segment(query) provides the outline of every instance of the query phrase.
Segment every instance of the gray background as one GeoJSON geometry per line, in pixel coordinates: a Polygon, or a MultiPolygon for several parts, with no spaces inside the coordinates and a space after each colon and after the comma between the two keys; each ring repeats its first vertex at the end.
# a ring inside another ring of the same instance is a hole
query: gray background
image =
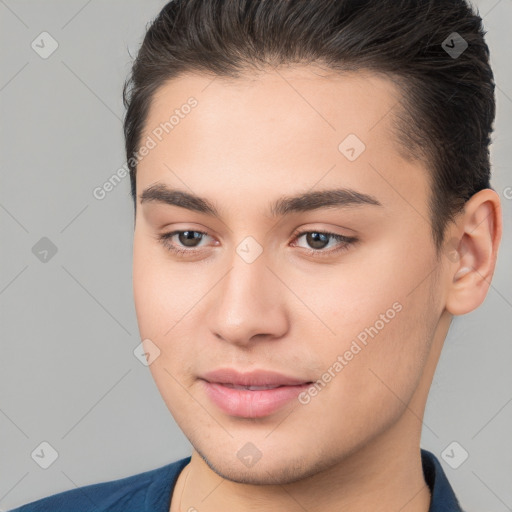
{"type": "MultiPolygon", "coordinates": [[[[0,165],[2,185],[0,191],[1,253],[0,296],[1,320],[0,393],[0,508],[5,510],[40,497],[87,484],[118,478],[166,464],[191,454],[190,445],[172,419],[146,367],[132,354],[139,340],[132,294],[131,269],[132,233],[132,208],[127,177],[100,202],[91,194],[124,164],[121,87],[148,24],[166,2],[154,0],[98,0],[48,1],[0,0],[0,165]],[[58,451],[58,459],[46,470],[38,466],[30,454],[45,440],[58,451]],[[45,30],[60,44],[50,58],[42,59],[30,45],[45,30]],[[43,237],[50,239],[58,251],[42,263],[31,249],[43,237]]],[[[512,185],[512,90],[511,49],[512,0],[481,0],[475,3],[484,19],[497,83],[498,112],[492,152],[493,186],[502,198],[505,231],[493,284],[483,305],[476,311],[453,320],[430,394],[423,427],[422,447],[436,453],[466,511],[512,511],[512,343],[512,297],[511,246],[512,202],[503,191],[512,185]],[[469,453],[469,458],[455,470],[440,455],[454,440],[469,453]]]]}

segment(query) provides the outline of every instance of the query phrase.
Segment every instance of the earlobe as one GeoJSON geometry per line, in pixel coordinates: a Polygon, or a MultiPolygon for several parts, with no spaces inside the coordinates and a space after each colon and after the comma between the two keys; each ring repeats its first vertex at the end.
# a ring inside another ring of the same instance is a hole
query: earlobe
{"type": "Polygon", "coordinates": [[[475,194],[468,200],[463,214],[456,224],[459,235],[451,242],[457,242],[456,258],[450,257],[449,271],[451,276],[446,302],[446,309],[454,315],[460,315],[468,313],[480,306],[487,294],[494,271],[502,232],[502,223],[500,201],[498,194],[491,189],[484,189],[475,194]]]}

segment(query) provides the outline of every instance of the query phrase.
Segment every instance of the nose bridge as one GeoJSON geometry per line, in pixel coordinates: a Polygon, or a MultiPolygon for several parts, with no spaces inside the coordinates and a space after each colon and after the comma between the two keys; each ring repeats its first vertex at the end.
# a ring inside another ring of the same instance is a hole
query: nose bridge
{"type": "Polygon", "coordinates": [[[218,290],[214,297],[214,303],[209,317],[210,329],[217,335],[228,341],[241,344],[248,343],[254,335],[281,336],[287,327],[286,309],[283,302],[282,285],[279,281],[267,267],[268,261],[261,247],[257,247],[254,240],[245,240],[236,248],[236,252],[230,262],[230,269],[219,284],[218,290]]]}

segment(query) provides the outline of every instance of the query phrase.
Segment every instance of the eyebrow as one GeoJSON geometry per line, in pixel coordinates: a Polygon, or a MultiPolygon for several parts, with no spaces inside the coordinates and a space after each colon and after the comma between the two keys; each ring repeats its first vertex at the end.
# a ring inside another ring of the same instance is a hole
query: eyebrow
{"type": "MultiPolygon", "coordinates": [[[[284,196],[271,203],[269,209],[272,217],[284,216],[294,213],[311,211],[323,208],[340,208],[371,205],[383,207],[376,197],[347,188],[339,188],[320,191],[307,192],[292,196],[284,196]]],[[[139,196],[141,204],[151,202],[155,202],[184,208],[196,212],[219,218],[221,218],[220,213],[213,203],[206,199],[191,193],[176,189],[172,189],[163,184],[155,184],[145,189],[139,196]]]]}

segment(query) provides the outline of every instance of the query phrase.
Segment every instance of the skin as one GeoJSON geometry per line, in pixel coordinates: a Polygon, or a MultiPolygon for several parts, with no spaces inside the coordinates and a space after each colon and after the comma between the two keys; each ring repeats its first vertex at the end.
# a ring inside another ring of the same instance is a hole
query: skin
{"type": "Polygon", "coordinates": [[[429,175],[424,163],[404,159],[391,124],[401,94],[390,79],[367,71],[336,75],[312,66],[278,68],[231,81],[200,74],[186,74],[165,84],[153,99],[142,140],[192,95],[199,103],[138,165],[133,271],[135,303],[141,339],[150,339],[161,351],[149,368],[165,403],[193,447],[191,463],[181,472],[172,496],[170,511],[351,511],[372,510],[428,511],[431,496],[423,477],[419,445],[427,396],[452,316],[471,312],[483,302],[493,275],[502,228],[499,196],[489,188],[474,195],[446,233],[447,244],[437,259],[428,218],[429,175]],[[234,417],[221,411],[205,394],[198,376],[209,370],[229,366],[242,370],[269,369],[310,381],[317,381],[364,329],[370,327],[398,301],[402,308],[306,406],[293,400],[275,413],[259,419],[234,417]],[[268,204],[281,196],[344,186],[377,197],[382,206],[326,208],[271,219],[268,204]],[[215,204],[223,216],[218,218],[153,201],[140,203],[141,191],[158,183],[199,195],[215,204]],[[298,228],[303,232],[327,231],[359,239],[342,251],[321,257],[318,253],[341,246],[334,238],[324,239],[324,250],[304,236],[293,237],[298,228]],[[158,235],[175,230],[197,230],[209,233],[194,246],[174,235],[171,243],[192,253],[177,257],[158,240],[158,235]],[[367,149],[352,163],[337,148],[350,132],[365,143],[367,149]],[[247,236],[253,236],[264,252],[249,264],[235,250],[247,236]],[[249,441],[263,454],[251,468],[241,463],[236,453],[249,441]]]}

